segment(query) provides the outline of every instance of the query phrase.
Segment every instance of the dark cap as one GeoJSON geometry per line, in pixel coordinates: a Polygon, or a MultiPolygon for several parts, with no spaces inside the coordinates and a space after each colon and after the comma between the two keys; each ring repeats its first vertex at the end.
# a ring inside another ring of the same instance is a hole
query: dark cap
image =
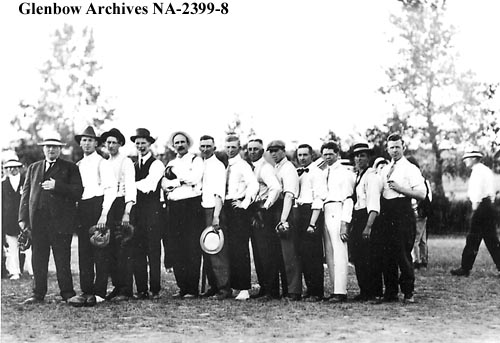
{"type": "Polygon", "coordinates": [[[267,147],[267,151],[268,151],[272,149],[278,149],[285,150],[285,144],[283,141],[279,140],[274,140],[270,142],[267,147]]]}

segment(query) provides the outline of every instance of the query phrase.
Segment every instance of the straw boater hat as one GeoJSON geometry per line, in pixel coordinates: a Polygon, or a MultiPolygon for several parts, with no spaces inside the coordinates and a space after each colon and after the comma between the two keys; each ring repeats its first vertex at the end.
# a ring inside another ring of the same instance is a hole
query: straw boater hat
{"type": "Polygon", "coordinates": [[[200,244],[201,248],[205,253],[210,254],[215,254],[219,253],[222,249],[224,244],[224,235],[222,230],[215,230],[213,226],[209,226],[203,231],[200,237],[200,244]]]}
{"type": "Polygon", "coordinates": [[[469,158],[483,158],[484,156],[480,151],[476,150],[471,150],[466,152],[462,158],[463,160],[469,158]]]}
{"type": "Polygon", "coordinates": [[[355,143],[353,146],[353,155],[363,152],[371,153],[372,151],[369,147],[368,143],[364,142],[358,142],[360,143],[355,143]]]}
{"type": "Polygon", "coordinates": [[[388,163],[390,162],[388,161],[383,157],[379,157],[377,158],[376,158],[373,164],[373,168],[377,168],[377,166],[381,163],[389,164],[388,163]]]}
{"type": "Polygon", "coordinates": [[[150,132],[150,131],[144,128],[140,128],[136,129],[136,135],[130,137],[131,141],[134,142],[138,138],[144,138],[151,144],[155,142],[156,140],[155,138],[151,137],[150,132]]]}
{"type": "Polygon", "coordinates": [[[44,146],[48,145],[53,146],[65,146],[65,144],[60,141],[62,140],[55,138],[47,138],[49,139],[45,139],[41,142],[37,144],[40,146],[44,146]]]}
{"type": "Polygon", "coordinates": [[[103,143],[109,137],[115,137],[120,145],[125,145],[125,138],[123,134],[117,129],[116,128],[112,128],[112,129],[108,131],[103,133],[100,138],[100,139],[103,143]]]}
{"type": "Polygon", "coordinates": [[[182,131],[177,131],[172,133],[169,139],[169,141],[173,147],[173,140],[178,134],[182,135],[187,138],[188,149],[192,147],[193,142],[192,138],[186,132],[182,131]]]}
{"type": "Polygon", "coordinates": [[[89,137],[94,139],[98,141],[99,143],[99,137],[97,137],[94,130],[92,126],[88,126],[84,131],[84,132],[78,135],[75,135],[75,141],[79,144],[80,144],[81,138],[84,137],[89,137]]]}
{"type": "Polygon", "coordinates": [[[6,161],[3,166],[5,168],[11,168],[22,167],[23,165],[19,160],[15,159],[10,159],[6,161]]]}

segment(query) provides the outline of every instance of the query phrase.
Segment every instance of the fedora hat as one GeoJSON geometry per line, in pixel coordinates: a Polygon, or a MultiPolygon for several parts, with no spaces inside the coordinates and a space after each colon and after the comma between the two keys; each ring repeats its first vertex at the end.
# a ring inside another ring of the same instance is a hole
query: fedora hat
{"type": "Polygon", "coordinates": [[[175,136],[179,135],[179,134],[184,136],[185,137],[186,137],[187,142],[188,146],[188,150],[192,146],[193,142],[192,138],[186,132],[182,131],[177,131],[172,133],[169,139],[169,141],[173,147],[173,141],[175,137],[175,136]]]}
{"type": "Polygon", "coordinates": [[[112,129],[108,131],[103,133],[100,138],[101,142],[105,142],[108,137],[114,137],[119,141],[117,142],[123,146],[124,144],[125,146],[125,138],[123,134],[117,129],[116,128],[112,128],[112,129]]]}
{"type": "Polygon", "coordinates": [[[48,145],[53,146],[65,146],[65,144],[60,141],[62,140],[55,138],[47,138],[49,139],[45,139],[41,142],[37,144],[40,146],[44,146],[48,145]]]}
{"type": "Polygon", "coordinates": [[[109,244],[110,238],[110,232],[109,228],[105,226],[103,229],[98,228],[96,224],[89,229],[90,239],[91,244],[99,248],[103,248],[107,246],[109,244]]]}
{"type": "Polygon", "coordinates": [[[3,166],[5,168],[11,168],[22,167],[23,165],[19,160],[15,159],[10,159],[6,161],[3,166]]]}
{"type": "Polygon", "coordinates": [[[212,226],[208,226],[210,227],[205,228],[200,237],[200,244],[201,248],[205,253],[210,254],[215,254],[219,253],[222,249],[224,245],[224,235],[221,229],[217,230],[212,226]]]}
{"type": "Polygon", "coordinates": [[[150,132],[150,131],[144,128],[140,128],[136,129],[136,135],[130,137],[131,141],[134,142],[138,138],[144,138],[151,144],[155,142],[156,140],[155,138],[151,137],[150,132]]]}
{"type": "Polygon", "coordinates": [[[94,130],[92,126],[88,126],[81,134],[75,135],[75,140],[79,145],[82,137],[89,137],[94,139],[98,141],[99,143],[99,137],[96,135],[94,130]]]}
{"type": "Polygon", "coordinates": [[[355,143],[352,148],[354,150],[352,151],[353,155],[355,155],[362,152],[366,152],[370,153],[372,151],[369,147],[368,143],[364,142],[357,142],[359,143],[355,143]]]}
{"type": "Polygon", "coordinates": [[[480,151],[476,150],[472,150],[465,152],[464,156],[463,154],[462,160],[469,158],[483,158],[484,156],[480,151]]]}

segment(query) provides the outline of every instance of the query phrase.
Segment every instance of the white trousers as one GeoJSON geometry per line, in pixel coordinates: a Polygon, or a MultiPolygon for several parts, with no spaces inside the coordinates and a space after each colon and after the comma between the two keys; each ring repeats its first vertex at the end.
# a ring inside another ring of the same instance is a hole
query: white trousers
{"type": "MultiPolygon", "coordinates": [[[[21,274],[20,268],[19,253],[18,240],[17,236],[6,235],[6,241],[9,246],[6,250],[6,268],[10,274],[14,275],[17,274],[21,274]]],[[[30,247],[29,249],[24,252],[25,256],[24,269],[26,271],[31,275],[33,275],[32,262],[32,251],[30,247]]]]}
{"type": "Polygon", "coordinates": [[[324,211],[325,222],[324,241],[326,260],[330,276],[330,280],[333,280],[334,290],[334,294],[347,294],[348,255],[347,244],[340,239],[341,216],[342,212],[342,204],[337,202],[325,204],[324,211]]]}

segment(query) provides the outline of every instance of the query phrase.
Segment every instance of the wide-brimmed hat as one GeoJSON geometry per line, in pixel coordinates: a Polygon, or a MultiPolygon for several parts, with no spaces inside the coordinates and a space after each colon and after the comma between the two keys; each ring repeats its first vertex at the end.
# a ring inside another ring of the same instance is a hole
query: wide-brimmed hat
{"type": "Polygon", "coordinates": [[[185,136],[187,141],[188,147],[188,149],[192,147],[193,141],[190,135],[183,131],[176,131],[171,134],[169,139],[169,143],[173,146],[173,140],[175,137],[175,136],[179,134],[185,136]]]}
{"type": "Polygon", "coordinates": [[[105,142],[108,137],[114,137],[119,141],[117,142],[123,146],[125,143],[125,138],[123,134],[117,129],[116,128],[112,128],[112,129],[108,131],[103,133],[100,138],[101,142],[105,142]]]}
{"type": "Polygon", "coordinates": [[[383,157],[379,157],[377,158],[376,158],[373,164],[373,168],[377,168],[378,165],[382,163],[388,164],[390,162],[383,157]]]}
{"type": "Polygon", "coordinates": [[[369,146],[368,143],[364,142],[358,142],[353,145],[352,150],[353,155],[360,154],[358,153],[364,152],[371,153],[372,151],[369,146]]]}
{"type": "Polygon", "coordinates": [[[224,245],[224,235],[221,229],[215,230],[213,226],[208,226],[210,227],[205,228],[200,237],[200,244],[201,248],[205,253],[210,254],[215,254],[219,253],[222,249],[224,245]]]}
{"type": "Polygon", "coordinates": [[[476,150],[472,150],[465,152],[465,153],[462,158],[463,160],[469,158],[483,158],[484,156],[480,151],[476,150]]]}
{"type": "Polygon", "coordinates": [[[89,229],[90,239],[91,244],[99,248],[102,248],[107,247],[110,241],[110,232],[109,228],[105,226],[105,227],[101,229],[96,225],[94,225],[89,229]]]}
{"type": "Polygon", "coordinates": [[[95,133],[94,129],[92,126],[88,126],[81,134],[75,135],[75,141],[79,144],[80,144],[81,138],[84,137],[89,137],[94,139],[98,141],[99,143],[99,138],[95,133]]]}
{"type": "Polygon", "coordinates": [[[46,139],[45,139],[41,142],[37,144],[40,146],[44,146],[48,145],[53,146],[65,146],[66,144],[61,142],[61,140],[56,138],[48,138],[46,139]]]}
{"type": "Polygon", "coordinates": [[[281,140],[272,140],[268,145],[266,150],[268,151],[272,149],[278,149],[285,150],[285,143],[281,140]]]}
{"type": "Polygon", "coordinates": [[[138,138],[145,138],[147,141],[151,143],[151,144],[155,142],[156,140],[155,138],[151,137],[150,132],[150,131],[144,128],[140,128],[136,129],[136,135],[130,137],[131,141],[134,142],[138,138]]]}
{"type": "Polygon", "coordinates": [[[10,159],[6,161],[3,166],[5,168],[11,168],[22,167],[23,165],[19,160],[15,159],[10,159]]]}

